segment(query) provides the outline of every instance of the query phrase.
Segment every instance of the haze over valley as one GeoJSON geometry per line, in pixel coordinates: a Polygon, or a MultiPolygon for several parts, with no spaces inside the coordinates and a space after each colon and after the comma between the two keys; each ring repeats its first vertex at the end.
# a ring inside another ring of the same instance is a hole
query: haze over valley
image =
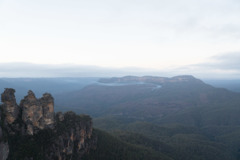
{"type": "Polygon", "coordinates": [[[100,1],[94,0],[85,1],[81,0],[43,0],[39,1],[25,0],[0,0],[0,89],[1,93],[0,112],[0,160],[240,160],[240,44],[240,1],[234,0],[170,0],[166,1],[150,0],[128,0],[116,1],[104,0],[100,1]]]}
{"type": "MultiPolygon", "coordinates": [[[[16,100],[22,105],[23,101],[20,102],[26,94],[30,88],[35,92],[37,97],[40,97],[45,91],[51,93],[54,97],[55,111],[67,112],[64,117],[68,117],[68,111],[73,111],[78,114],[86,114],[92,116],[94,130],[92,139],[98,137],[97,143],[93,140],[94,143],[89,154],[85,154],[85,159],[102,159],[98,157],[113,159],[127,159],[133,157],[147,159],[190,159],[219,159],[217,155],[221,155],[221,159],[226,160],[230,159],[237,160],[239,155],[239,146],[238,135],[240,127],[239,115],[240,113],[240,93],[222,87],[218,88],[205,83],[205,82],[190,75],[169,77],[145,76],[142,77],[136,76],[115,77],[111,78],[54,78],[4,78],[0,79],[1,91],[4,88],[16,88],[16,100]]],[[[24,153],[21,150],[11,149],[11,142],[9,142],[10,148],[9,156],[13,157],[17,155],[29,156],[28,152],[24,153]]],[[[20,147],[32,145],[31,141],[20,141],[16,144],[20,147]]],[[[31,151],[34,153],[36,148],[32,147],[31,151]]],[[[48,152],[40,152],[44,155],[48,152]]],[[[36,130],[36,136],[41,136],[39,135],[36,130]]],[[[236,84],[235,88],[240,85],[236,84]]]]}

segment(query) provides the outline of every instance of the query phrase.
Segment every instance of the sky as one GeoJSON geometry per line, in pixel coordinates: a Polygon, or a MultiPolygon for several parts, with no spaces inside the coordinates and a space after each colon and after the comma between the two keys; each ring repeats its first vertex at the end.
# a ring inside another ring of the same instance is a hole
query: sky
{"type": "Polygon", "coordinates": [[[208,76],[240,78],[240,44],[240,0],[165,0],[123,0],[119,1],[107,0],[98,1],[96,0],[43,0],[39,1],[27,0],[0,0],[0,63],[3,67],[0,71],[0,76],[6,76],[5,71],[9,70],[8,66],[15,63],[15,65],[30,64],[41,66],[43,65],[60,68],[64,66],[69,66],[77,68],[81,66],[96,66],[106,68],[123,68],[127,71],[127,68],[136,68],[150,70],[154,72],[178,74],[195,74],[201,77],[208,76]]]}

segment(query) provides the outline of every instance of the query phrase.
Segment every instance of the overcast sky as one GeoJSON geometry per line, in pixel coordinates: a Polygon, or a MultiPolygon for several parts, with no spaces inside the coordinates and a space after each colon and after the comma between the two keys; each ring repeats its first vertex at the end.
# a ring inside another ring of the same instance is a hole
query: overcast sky
{"type": "Polygon", "coordinates": [[[135,0],[123,0],[119,1],[109,0],[37,0],[0,0],[0,63],[19,62],[24,62],[38,64],[60,64],[108,67],[119,67],[124,68],[128,67],[149,68],[153,70],[166,71],[170,71],[181,74],[196,73],[208,73],[224,76],[240,77],[240,0],[234,0],[135,0]]]}

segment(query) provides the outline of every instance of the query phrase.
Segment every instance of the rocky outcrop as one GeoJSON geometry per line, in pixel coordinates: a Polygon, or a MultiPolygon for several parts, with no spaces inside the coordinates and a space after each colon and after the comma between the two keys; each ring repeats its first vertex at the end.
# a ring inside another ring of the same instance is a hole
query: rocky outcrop
{"type": "Polygon", "coordinates": [[[48,154],[48,159],[56,159],[67,160],[69,156],[70,157],[74,157],[74,159],[80,159],[85,153],[89,151],[89,148],[93,147],[95,142],[95,140],[94,139],[90,140],[92,136],[92,122],[90,121],[90,117],[85,115],[83,116],[79,116],[77,115],[73,112],[68,112],[63,115],[64,114],[58,114],[57,123],[57,131],[58,135],[55,142],[49,149],[49,153],[55,153],[54,155],[52,154],[48,154]]]}
{"type": "Polygon", "coordinates": [[[190,75],[184,75],[180,76],[176,76],[171,78],[164,77],[146,76],[141,77],[133,76],[118,77],[108,78],[103,78],[98,81],[98,82],[103,83],[151,83],[161,85],[163,85],[167,83],[184,82],[188,82],[193,81],[202,82],[198,79],[197,79],[190,75]]]}
{"type": "Polygon", "coordinates": [[[90,117],[86,115],[77,115],[71,111],[64,114],[60,112],[55,115],[54,110],[54,99],[49,93],[45,93],[41,99],[37,99],[32,91],[29,91],[27,96],[25,96],[18,107],[14,94],[15,90],[13,89],[6,89],[2,95],[2,101],[3,103],[0,108],[1,113],[0,140],[0,160],[13,159],[19,159],[30,160],[34,159],[55,160],[61,160],[80,159],[87,152],[96,145],[96,141],[92,136],[92,122],[90,117]]]}
{"type": "MultiPolygon", "coordinates": [[[[8,156],[9,152],[9,147],[7,142],[4,142],[3,137],[3,131],[0,125],[0,160],[6,160],[8,156]]],[[[2,122],[1,119],[1,115],[0,117],[0,121],[2,122]]]]}
{"type": "Polygon", "coordinates": [[[0,143],[0,159],[2,160],[6,160],[8,157],[9,151],[9,147],[7,143],[1,142],[0,143]]]}
{"type": "Polygon", "coordinates": [[[41,99],[37,99],[32,91],[29,91],[27,97],[26,95],[22,101],[21,100],[20,106],[22,110],[22,119],[23,121],[26,125],[27,129],[26,133],[30,135],[32,135],[36,133],[40,130],[44,129],[49,128],[53,129],[54,125],[54,106],[53,97],[49,94],[48,93],[44,94],[42,98],[41,99]]]}
{"type": "Polygon", "coordinates": [[[1,94],[1,101],[3,102],[2,109],[3,112],[5,116],[5,122],[9,124],[11,124],[18,118],[19,112],[19,107],[17,105],[15,95],[14,96],[15,90],[13,89],[5,89],[4,93],[1,94]]]}

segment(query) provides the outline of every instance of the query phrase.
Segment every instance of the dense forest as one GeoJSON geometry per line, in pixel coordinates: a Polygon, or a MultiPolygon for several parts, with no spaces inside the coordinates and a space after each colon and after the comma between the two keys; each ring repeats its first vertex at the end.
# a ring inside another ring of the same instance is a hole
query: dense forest
{"type": "MultiPolygon", "coordinates": [[[[58,88],[63,84],[63,89],[61,93],[59,88],[54,91],[55,104],[55,110],[60,111],[66,111],[71,110],[79,114],[87,114],[91,116],[93,120],[93,134],[97,139],[97,147],[91,150],[82,158],[86,160],[108,160],[144,159],[201,160],[236,160],[240,159],[240,122],[239,118],[240,112],[240,93],[235,92],[222,88],[217,88],[191,76],[179,76],[171,78],[151,77],[140,78],[138,77],[126,77],[115,79],[105,79],[92,83],[96,79],[92,79],[79,82],[75,79],[70,81],[62,78],[57,84],[55,79],[46,80],[56,85],[47,85],[58,88]]],[[[31,84],[39,82],[36,78],[31,84]]],[[[44,85],[44,79],[42,79],[40,84],[44,85]]],[[[22,89],[25,84],[22,81],[23,86],[18,84],[22,89]]]]}
{"type": "MultiPolygon", "coordinates": [[[[227,160],[240,158],[240,141],[239,137],[240,129],[240,122],[239,118],[240,110],[240,94],[221,88],[216,88],[192,77],[187,77],[187,81],[181,81],[161,83],[152,83],[120,85],[110,86],[112,85],[94,85],[88,86],[65,97],[72,103],[69,106],[77,112],[86,112],[94,117],[93,121],[94,127],[106,131],[119,140],[127,144],[134,145],[138,147],[143,147],[156,153],[160,153],[167,158],[183,160],[195,160],[202,159],[207,160],[220,159],[227,160]],[[161,88],[156,89],[156,85],[161,85],[161,88]],[[83,97],[77,99],[76,97],[83,97]]],[[[109,152],[113,149],[111,146],[109,152]]]]}

